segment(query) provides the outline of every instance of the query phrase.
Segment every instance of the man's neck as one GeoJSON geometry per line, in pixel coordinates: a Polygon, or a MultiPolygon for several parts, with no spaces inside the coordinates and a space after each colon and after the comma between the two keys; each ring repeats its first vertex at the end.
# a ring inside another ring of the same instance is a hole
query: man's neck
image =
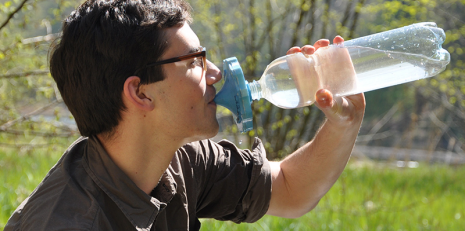
{"type": "Polygon", "coordinates": [[[156,187],[160,178],[168,167],[177,149],[181,147],[182,143],[162,135],[156,137],[152,134],[146,134],[131,132],[131,129],[126,129],[126,131],[116,131],[114,135],[109,139],[105,139],[104,137],[99,135],[97,136],[112,160],[113,160],[118,167],[142,190],[148,194],[156,187]]]}

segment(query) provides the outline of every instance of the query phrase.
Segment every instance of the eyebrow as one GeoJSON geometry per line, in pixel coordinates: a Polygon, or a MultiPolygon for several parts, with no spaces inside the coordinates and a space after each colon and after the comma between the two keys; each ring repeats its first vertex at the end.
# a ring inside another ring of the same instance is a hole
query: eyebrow
{"type": "Polygon", "coordinates": [[[179,56],[184,56],[189,55],[193,53],[196,53],[201,51],[202,46],[198,46],[200,47],[189,47],[185,49],[185,53],[182,55],[179,56]]]}
{"type": "MultiPolygon", "coordinates": [[[[186,53],[183,55],[177,57],[188,56],[192,54],[197,53],[202,51],[202,46],[198,46],[200,47],[190,47],[186,49],[186,53]]],[[[166,60],[169,60],[174,59],[172,58],[168,59],[166,60]]],[[[194,58],[193,56],[192,58],[194,58]]]]}
{"type": "Polygon", "coordinates": [[[188,53],[186,55],[193,53],[195,53],[201,51],[201,46],[197,46],[199,47],[193,47],[189,48],[188,53]]]}
{"type": "MultiPolygon", "coordinates": [[[[202,48],[202,46],[198,46],[200,47],[189,47],[185,49],[185,53],[183,55],[177,56],[180,57],[185,56],[195,53],[200,52],[202,48]]],[[[174,58],[169,58],[167,59],[161,61],[163,61],[170,60],[174,58]]],[[[157,62],[153,62],[156,63],[161,62],[159,61],[155,61],[157,62]]]]}

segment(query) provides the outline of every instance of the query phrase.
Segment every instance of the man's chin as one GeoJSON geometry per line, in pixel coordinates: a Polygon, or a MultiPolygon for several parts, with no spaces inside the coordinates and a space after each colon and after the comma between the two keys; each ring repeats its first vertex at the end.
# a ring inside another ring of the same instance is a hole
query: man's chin
{"type": "Polygon", "coordinates": [[[218,134],[219,130],[219,124],[217,120],[216,119],[213,125],[209,131],[208,132],[207,139],[213,138],[214,137],[218,134]]]}
{"type": "Polygon", "coordinates": [[[217,121],[215,119],[215,122],[209,125],[208,128],[206,127],[203,128],[201,132],[200,130],[195,137],[190,137],[192,138],[188,141],[191,142],[207,139],[210,139],[214,137],[218,134],[219,130],[219,125],[217,121]]]}

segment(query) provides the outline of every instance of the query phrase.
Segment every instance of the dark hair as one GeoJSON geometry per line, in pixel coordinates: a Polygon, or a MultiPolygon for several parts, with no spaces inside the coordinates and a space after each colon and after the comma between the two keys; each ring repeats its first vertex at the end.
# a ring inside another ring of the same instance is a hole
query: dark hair
{"type": "Polygon", "coordinates": [[[163,29],[181,25],[191,21],[189,5],[181,0],[89,0],[81,5],[64,20],[61,39],[54,44],[50,52],[50,70],[65,103],[75,119],[81,135],[86,136],[91,136],[103,133],[110,137],[121,119],[121,111],[126,109],[122,99],[122,93],[125,80],[134,74],[141,78],[141,84],[148,84],[164,79],[161,66],[143,68],[147,63],[158,61],[168,46],[163,29]]]}

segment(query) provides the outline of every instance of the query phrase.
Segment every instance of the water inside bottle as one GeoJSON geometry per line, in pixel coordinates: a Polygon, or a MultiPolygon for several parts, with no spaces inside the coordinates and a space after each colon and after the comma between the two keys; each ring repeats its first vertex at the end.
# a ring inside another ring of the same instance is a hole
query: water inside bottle
{"type": "MultiPolygon", "coordinates": [[[[353,76],[348,68],[347,59],[342,59],[334,65],[334,57],[322,55],[318,57],[317,63],[313,64],[308,61],[293,55],[287,57],[287,64],[294,63],[288,67],[293,79],[294,87],[279,91],[274,92],[270,92],[271,97],[266,98],[276,105],[283,108],[294,108],[309,105],[314,102],[314,95],[318,89],[324,88],[329,90],[336,96],[346,96],[369,91],[413,81],[436,75],[444,70],[449,61],[448,52],[442,49],[438,50],[438,54],[434,58],[428,57],[422,54],[414,54],[396,51],[382,50],[368,47],[352,46],[343,48],[334,46],[329,49],[347,49],[352,62],[350,66],[354,69],[356,74],[353,76]],[[300,83],[304,81],[313,85],[311,86],[299,87],[300,83]],[[300,71],[292,70],[300,67],[300,71]],[[321,63],[326,63],[331,65],[321,65],[321,63]],[[331,68],[330,72],[326,71],[331,68]]],[[[338,55],[342,54],[338,51],[338,55]]],[[[279,69],[286,69],[282,67],[279,69]]]]}
{"type": "MultiPolygon", "coordinates": [[[[299,98],[299,94],[297,90],[298,89],[292,89],[288,90],[276,92],[270,96],[274,99],[274,104],[282,108],[287,109],[295,108],[299,107],[299,103],[302,101],[299,98]]],[[[308,101],[310,105],[313,101],[308,101]]],[[[304,105],[300,106],[301,107],[304,105]]]]}
{"type": "Polygon", "coordinates": [[[437,75],[444,70],[449,61],[448,52],[442,49],[438,50],[436,57],[429,57],[422,54],[415,54],[404,52],[383,50],[367,47],[354,46],[352,47],[347,47],[351,57],[357,77],[357,83],[354,88],[343,92],[334,92],[338,96],[343,96],[366,92],[382,88],[409,82],[437,75]]]}

